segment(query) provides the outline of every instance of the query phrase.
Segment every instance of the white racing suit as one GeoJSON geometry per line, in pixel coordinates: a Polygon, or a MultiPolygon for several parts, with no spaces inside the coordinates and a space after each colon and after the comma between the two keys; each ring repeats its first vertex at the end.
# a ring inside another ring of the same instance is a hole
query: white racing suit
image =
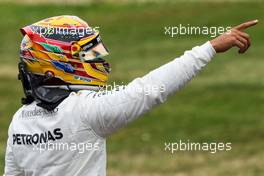
{"type": "Polygon", "coordinates": [[[201,46],[195,47],[190,51],[186,51],[184,55],[152,71],[141,78],[137,78],[123,88],[116,89],[111,91],[99,92],[83,90],[76,93],[72,93],[56,108],[51,112],[38,107],[35,102],[20,108],[15,114],[9,128],[5,162],[5,175],[8,176],[106,176],[106,137],[136,119],[141,115],[160,103],[164,102],[169,95],[177,91],[193,78],[215,55],[215,51],[210,43],[210,41],[201,46]]]}

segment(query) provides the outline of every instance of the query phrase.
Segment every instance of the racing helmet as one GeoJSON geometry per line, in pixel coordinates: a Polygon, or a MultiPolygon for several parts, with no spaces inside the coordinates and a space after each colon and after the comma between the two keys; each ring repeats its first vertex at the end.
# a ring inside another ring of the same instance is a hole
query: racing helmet
{"type": "Polygon", "coordinates": [[[45,19],[21,29],[21,31],[24,37],[21,43],[20,56],[21,62],[25,63],[28,72],[36,75],[43,76],[47,79],[41,84],[52,85],[79,85],[102,86],[106,85],[110,69],[109,64],[102,58],[109,53],[107,49],[103,43],[99,34],[99,31],[92,28],[84,21],[78,17],[74,16],[65,16],[58,16],[45,19]]]}
{"type": "MultiPolygon", "coordinates": [[[[104,87],[107,83],[110,70],[109,63],[102,58],[110,53],[103,43],[98,30],[89,26],[86,22],[76,16],[63,15],[48,18],[25,27],[21,29],[23,37],[20,47],[19,79],[21,79],[25,94],[28,100],[38,99],[44,99],[38,96],[35,90],[41,87],[67,87],[67,89],[95,89],[98,87],[104,87]]],[[[43,90],[42,92],[38,94],[43,94],[43,90]]]]}

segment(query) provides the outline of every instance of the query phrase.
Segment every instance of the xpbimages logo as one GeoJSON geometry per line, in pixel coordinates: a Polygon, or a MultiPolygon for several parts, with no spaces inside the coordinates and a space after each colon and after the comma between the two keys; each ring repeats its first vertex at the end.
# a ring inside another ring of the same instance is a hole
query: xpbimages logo
{"type": "Polygon", "coordinates": [[[181,24],[174,26],[165,26],[164,28],[165,32],[164,33],[165,35],[169,35],[171,37],[176,37],[182,35],[206,35],[212,37],[212,38],[222,34],[225,33],[231,33],[231,27],[215,26],[209,26],[211,27],[205,26],[193,26],[189,24],[185,25],[181,24]]]}
{"type": "Polygon", "coordinates": [[[176,153],[178,151],[206,151],[211,153],[214,154],[219,151],[228,151],[232,150],[232,143],[230,142],[226,143],[222,142],[201,142],[203,143],[195,142],[191,142],[190,140],[184,141],[180,140],[176,142],[165,142],[164,145],[164,150],[172,154],[176,153]]]}
{"type": "Polygon", "coordinates": [[[39,151],[37,152],[42,153],[46,151],[51,151],[56,152],[60,151],[73,152],[84,153],[87,151],[99,151],[103,148],[101,148],[99,142],[87,142],[89,141],[83,142],[78,142],[80,143],[72,142],[69,143],[65,142],[56,142],[48,141],[47,143],[43,143],[35,145],[33,145],[33,150],[35,151],[39,151]]]}
{"type": "Polygon", "coordinates": [[[40,35],[41,36],[61,35],[65,36],[78,37],[76,38],[82,37],[93,34],[94,32],[99,30],[99,27],[93,27],[95,28],[88,27],[90,28],[80,27],[69,28],[61,27],[53,27],[49,25],[44,27],[42,26],[32,26],[32,31],[34,34],[36,33],[40,35]]]}

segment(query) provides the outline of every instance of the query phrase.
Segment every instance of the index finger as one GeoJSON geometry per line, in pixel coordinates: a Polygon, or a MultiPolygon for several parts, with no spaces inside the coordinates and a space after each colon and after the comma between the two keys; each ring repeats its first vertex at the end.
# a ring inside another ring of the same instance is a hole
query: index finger
{"type": "Polygon", "coordinates": [[[244,30],[257,24],[258,22],[258,20],[254,20],[246,22],[234,27],[234,29],[240,30],[244,30]]]}

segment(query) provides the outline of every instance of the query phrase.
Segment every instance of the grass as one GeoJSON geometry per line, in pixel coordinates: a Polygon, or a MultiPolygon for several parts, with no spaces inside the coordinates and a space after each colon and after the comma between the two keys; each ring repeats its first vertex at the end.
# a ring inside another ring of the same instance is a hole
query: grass
{"type": "Polygon", "coordinates": [[[206,36],[183,36],[174,38],[164,35],[164,26],[174,26],[180,23],[193,25],[226,26],[235,25],[249,19],[259,19],[260,23],[256,28],[248,30],[253,42],[251,49],[244,55],[238,55],[236,48],[227,53],[216,56],[213,62],[194,80],[184,89],[173,96],[163,105],[146,114],[111,137],[108,141],[108,171],[110,176],[129,175],[138,175],[195,176],[199,175],[222,176],[230,175],[235,176],[259,176],[264,174],[263,163],[264,109],[264,89],[263,30],[263,17],[264,3],[233,3],[194,3],[175,3],[111,4],[94,4],[69,6],[65,5],[32,5],[0,4],[0,28],[1,38],[0,55],[1,61],[0,74],[0,173],[3,173],[5,146],[8,126],[14,113],[20,106],[20,98],[22,94],[20,83],[16,80],[19,45],[22,38],[18,29],[46,17],[64,14],[72,14],[80,16],[94,26],[99,26],[104,41],[110,49],[111,53],[108,57],[113,69],[111,81],[128,82],[134,78],[142,75],[182,54],[185,50],[202,43],[210,38],[206,36]],[[164,142],[176,142],[180,139],[184,141],[188,140],[199,142],[232,142],[232,150],[228,152],[220,152],[213,154],[206,152],[180,152],[173,154],[164,151],[164,142]]]}

